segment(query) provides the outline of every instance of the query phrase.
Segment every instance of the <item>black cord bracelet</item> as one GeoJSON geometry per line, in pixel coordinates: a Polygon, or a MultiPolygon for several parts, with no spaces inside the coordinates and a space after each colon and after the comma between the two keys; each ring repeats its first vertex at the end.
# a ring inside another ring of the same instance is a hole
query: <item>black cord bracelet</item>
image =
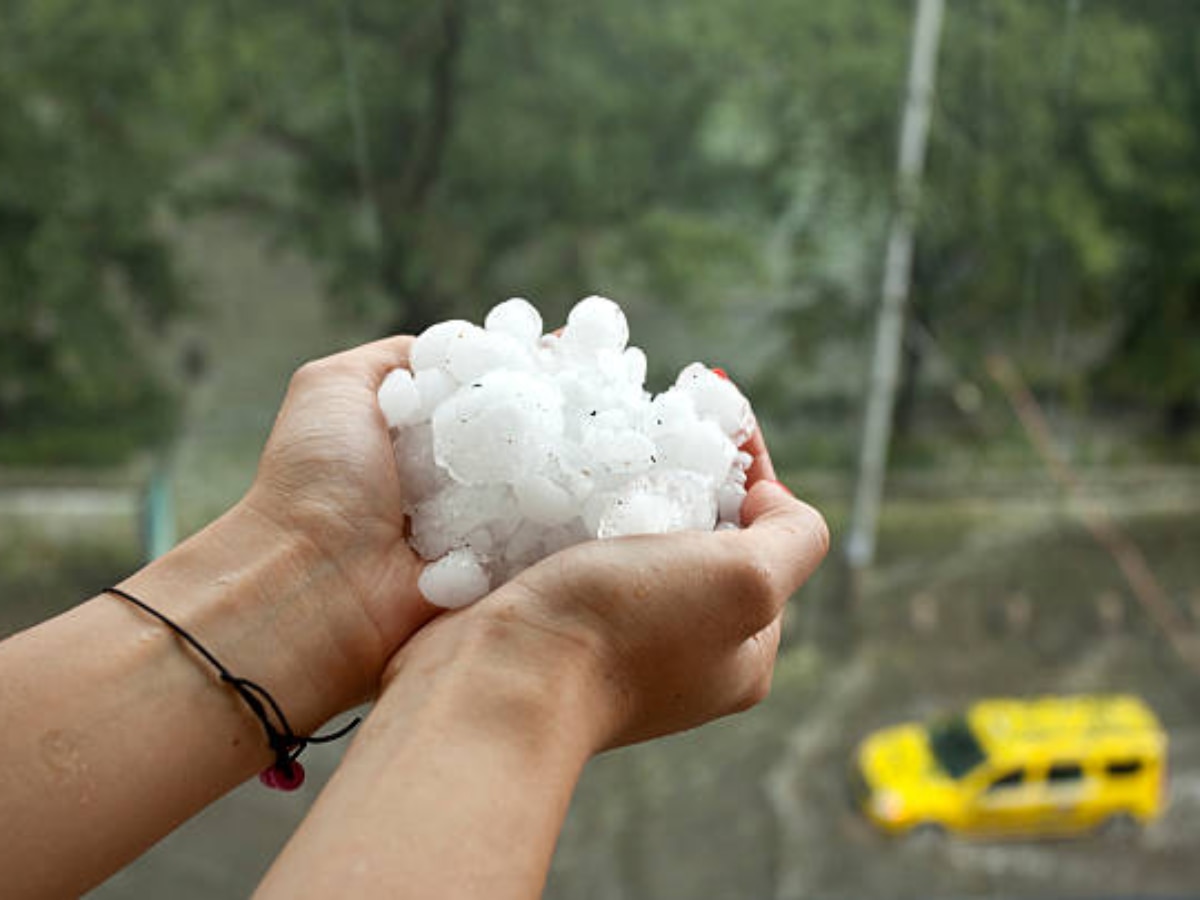
{"type": "Polygon", "coordinates": [[[287,791],[294,790],[303,784],[305,773],[297,758],[307,745],[332,742],[345,736],[357,726],[362,719],[356,717],[347,725],[329,734],[303,737],[295,734],[279,705],[265,688],[250,680],[233,675],[220,661],[186,630],[152,607],[120,588],[108,587],[104,592],[120,597],[159,620],[185,641],[218,671],[221,681],[231,686],[261,723],[268,743],[275,755],[275,762],[259,774],[260,781],[268,787],[287,791]]]}

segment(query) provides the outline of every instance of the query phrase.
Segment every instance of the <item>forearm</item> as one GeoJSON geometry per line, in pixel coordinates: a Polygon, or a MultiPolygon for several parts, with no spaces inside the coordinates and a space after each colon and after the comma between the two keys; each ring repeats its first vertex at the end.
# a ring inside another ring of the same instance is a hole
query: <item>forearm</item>
{"type": "MultiPolygon", "coordinates": [[[[161,623],[121,599],[105,593],[0,645],[0,804],[0,869],[13,896],[74,895],[106,877],[195,812],[272,761],[261,727],[233,690],[219,681],[214,670],[161,623]]],[[[297,733],[306,734],[362,694],[372,661],[344,658],[339,642],[350,638],[315,626],[341,577],[316,562],[308,551],[240,507],[167,556],[122,582],[123,587],[189,630],[233,672],[262,684],[277,698],[297,733]],[[335,673],[316,679],[312,673],[333,667],[335,673]]]]}
{"type": "Polygon", "coordinates": [[[331,782],[260,888],[259,898],[327,897],[337,894],[359,897],[531,898],[540,895],[569,800],[595,740],[593,713],[575,662],[563,657],[544,671],[513,661],[513,648],[495,648],[484,635],[453,639],[428,650],[440,640],[436,622],[401,654],[409,658],[380,699],[331,782]]]}

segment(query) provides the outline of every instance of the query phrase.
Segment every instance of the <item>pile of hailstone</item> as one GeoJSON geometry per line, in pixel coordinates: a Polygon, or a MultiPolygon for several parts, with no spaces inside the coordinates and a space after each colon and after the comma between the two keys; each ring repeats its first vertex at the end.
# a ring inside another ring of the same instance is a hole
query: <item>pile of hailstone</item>
{"type": "Polygon", "coordinates": [[[482,328],[465,321],[445,321],[426,329],[411,346],[410,368],[391,371],[379,389],[378,400],[391,431],[411,531],[410,544],[428,562],[418,586],[428,601],[447,608],[467,605],[537,561],[565,547],[588,539],[685,530],[737,527],[751,456],[738,450],[755,428],[750,404],[724,375],[696,362],[683,369],[672,388],[653,397],[643,388],[648,363],[642,350],[628,345],[628,323],[618,304],[601,297],[587,297],[574,307],[561,334],[544,334],[540,313],[524,299],[511,299],[491,309],[482,328]]]}

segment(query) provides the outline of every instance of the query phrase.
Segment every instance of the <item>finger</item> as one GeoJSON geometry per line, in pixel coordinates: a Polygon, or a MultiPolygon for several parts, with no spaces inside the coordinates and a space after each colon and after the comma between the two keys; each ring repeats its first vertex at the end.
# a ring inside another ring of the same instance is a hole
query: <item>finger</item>
{"type": "Polygon", "coordinates": [[[752,456],[753,460],[747,472],[747,485],[752,486],[761,480],[777,481],[775,469],[760,426],[756,426],[754,432],[741,448],[752,456]]]}
{"type": "Polygon", "coordinates": [[[769,693],[782,630],[782,615],[778,615],[765,627],[748,637],[738,646],[727,676],[723,680],[727,685],[727,694],[724,704],[723,714],[743,712],[761,703],[769,693]]]}
{"type": "Polygon", "coordinates": [[[346,371],[353,371],[368,379],[372,385],[376,389],[389,372],[397,368],[408,368],[411,349],[414,338],[408,335],[401,335],[382,339],[327,357],[322,362],[346,371]]]}
{"type": "Polygon", "coordinates": [[[780,614],[765,628],[750,637],[745,644],[745,653],[751,657],[751,663],[757,666],[761,675],[769,677],[774,665],[782,634],[783,610],[780,614]]]}
{"type": "Polygon", "coordinates": [[[747,552],[752,553],[760,560],[775,589],[780,595],[781,604],[810,577],[828,552],[830,539],[826,521],[815,508],[795,498],[785,486],[776,481],[761,480],[751,488],[743,504],[742,517],[746,527],[740,532],[730,532],[731,536],[747,545],[747,552]]]}

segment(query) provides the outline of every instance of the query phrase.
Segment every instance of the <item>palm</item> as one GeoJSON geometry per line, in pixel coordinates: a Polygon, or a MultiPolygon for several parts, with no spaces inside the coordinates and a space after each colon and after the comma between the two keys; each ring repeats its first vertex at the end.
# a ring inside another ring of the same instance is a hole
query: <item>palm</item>
{"type": "Polygon", "coordinates": [[[415,587],[421,561],[406,543],[401,486],[386,425],[376,403],[376,389],[388,370],[405,362],[409,338],[396,338],[310,364],[296,373],[264,453],[250,500],[288,528],[300,531],[345,578],[347,591],[356,598],[378,630],[387,651],[393,650],[429,615],[415,587]]]}

